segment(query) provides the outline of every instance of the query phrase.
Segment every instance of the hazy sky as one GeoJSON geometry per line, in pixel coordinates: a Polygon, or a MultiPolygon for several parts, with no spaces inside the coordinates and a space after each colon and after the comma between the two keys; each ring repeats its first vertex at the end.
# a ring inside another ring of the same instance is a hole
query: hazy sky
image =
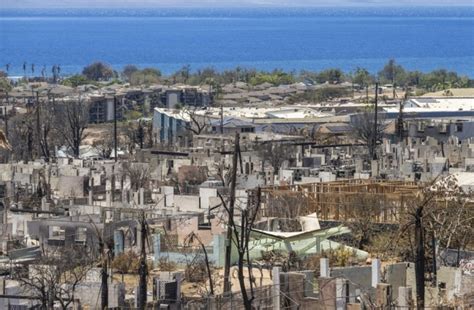
{"type": "Polygon", "coordinates": [[[435,5],[444,5],[448,6],[459,5],[465,5],[474,6],[474,0],[372,0],[0,0],[0,7],[9,8],[26,8],[30,7],[38,8],[42,7],[46,8],[67,7],[223,7],[230,6],[234,7],[247,6],[330,6],[378,6],[435,5]]]}

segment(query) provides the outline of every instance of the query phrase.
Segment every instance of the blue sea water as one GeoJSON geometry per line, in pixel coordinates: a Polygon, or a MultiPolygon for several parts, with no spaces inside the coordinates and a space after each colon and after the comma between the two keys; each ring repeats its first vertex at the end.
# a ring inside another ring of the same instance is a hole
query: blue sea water
{"type": "Polygon", "coordinates": [[[157,67],[164,73],[170,73],[187,64],[194,70],[210,66],[222,70],[238,66],[270,70],[277,68],[288,70],[319,70],[332,67],[338,67],[348,71],[362,66],[375,73],[392,57],[408,69],[426,71],[443,68],[474,77],[474,6],[469,7],[361,8],[286,8],[166,9],[28,9],[0,9],[0,70],[5,70],[5,64],[10,63],[10,75],[22,75],[24,61],[28,68],[34,63],[37,75],[44,65],[50,75],[52,65],[59,64],[65,74],[80,72],[85,65],[97,60],[105,61],[118,70],[126,64],[157,67]]]}

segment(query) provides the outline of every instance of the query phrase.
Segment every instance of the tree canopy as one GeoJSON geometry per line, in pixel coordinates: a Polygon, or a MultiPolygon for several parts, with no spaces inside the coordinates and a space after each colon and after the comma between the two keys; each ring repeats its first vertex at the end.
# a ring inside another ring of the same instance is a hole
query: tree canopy
{"type": "Polygon", "coordinates": [[[325,83],[327,82],[333,84],[337,84],[342,82],[345,76],[343,71],[341,69],[333,68],[332,69],[328,69],[320,72],[316,77],[316,81],[319,83],[325,83]]]}
{"type": "Polygon", "coordinates": [[[78,86],[92,83],[94,81],[90,81],[87,77],[83,75],[77,74],[65,79],[62,83],[63,85],[72,87],[76,87],[78,86]]]}
{"type": "MultiPolygon", "coordinates": [[[[330,68],[319,71],[304,70],[298,73],[279,69],[271,71],[259,70],[252,68],[237,67],[220,71],[213,67],[206,67],[192,71],[190,65],[186,65],[175,72],[164,77],[158,68],[146,68],[140,69],[134,65],[128,65],[124,67],[120,75],[123,80],[129,82],[133,85],[150,84],[164,82],[173,84],[180,83],[191,85],[198,85],[209,84],[212,80],[213,88],[218,90],[217,86],[239,82],[247,83],[250,87],[266,83],[274,85],[282,85],[309,81],[320,84],[340,84],[344,82],[353,82],[361,87],[365,87],[374,83],[376,79],[383,84],[394,84],[399,87],[416,87],[428,91],[446,90],[452,88],[474,87],[474,81],[465,76],[460,75],[455,72],[442,69],[435,70],[431,72],[412,71],[405,68],[394,59],[390,59],[379,72],[370,72],[367,68],[359,67],[349,73],[337,68],[330,68]]],[[[89,81],[100,81],[109,80],[117,75],[110,66],[102,62],[96,62],[84,68],[82,75],[89,81]]],[[[67,79],[69,84],[80,85],[86,81],[81,76],[77,75],[67,79]]]]}
{"type": "Polygon", "coordinates": [[[10,83],[7,78],[3,77],[0,76],[0,91],[2,91],[6,92],[10,91],[12,87],[10,83]]]}
{"type": "Polygon", "coordinates": [[[138,67],[137,67],[134,65],[126,65],[123,69],[121,75],[124,80],[129,81],[131,81],[130,80],[132,76],[135,72],[139,71],[138,67]]]}
{"type": "Polygon", "coordinates": [[[250,84],[255,85],[259,85],[265,83],[269,83],[275,85],[290,84],[294,83],[295,80],[293,75],[285,72],[281,70],[276,70],[270,73],[262,72],[257,73],[257,74],[249,80],[250,84]]]}
{"type": "Polygon", "coordinates": [[[159,83],[161,75],[161,73],[158,69],[152,68],[145,68],[142,70],[135,70],[131,75],[129,81],[132,85],[147,84],[159,83]]]}
{"type": "Polygon", "coordinates": [[[365,88],[366,87],[374,82],[374,79],[367,69],[359,67],[355,70],[355,71],[352,77],[352,79],[353,83],[358,84],[361,88],[365,88]]]}
{"type": "Polygon", "coordinates": [[[87,78],[94,81],[104,81],[108,80],[114,76],[114,72],[112,68],[108,65],[104,63],[100,62],[96,62],[87,66],[83,69],[82,74],[87,78]]]}
{"type": "Polygon", "coordinates": [[[396,63],[394,59],[390,59],[388,62],[378,74],[379,78],[382,83],[392,83],[398,85],[402,85],[406,84],[405,82],[405,78],[406,74],[405,69],[400,65],[396,63]]]}

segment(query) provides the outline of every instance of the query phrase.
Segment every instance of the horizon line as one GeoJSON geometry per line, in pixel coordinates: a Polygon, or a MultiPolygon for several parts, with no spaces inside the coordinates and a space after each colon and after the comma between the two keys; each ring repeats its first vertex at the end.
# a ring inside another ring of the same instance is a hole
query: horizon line
{"type": "Polygon", "coordinates": [[[22,6],[9,6],[0,8],[0,11],[14,9],[155,9],[159,8],[174,9],[240,9],[244,8],[249,9],[259,9],[263,8],[267,9],[278,8],[296,9],[319,8],[400,8],[408,8],[412,7],[427,8],[439,7],[446,8],[470,8],[474,9],[474,4],[456,4],[452,5],[446,4],[383,4],[360,3],[362,4],[346,5],[295,5],[297,6],[281,4],[255,5],[252,4],[236,6],[232,5],[217,5],[213,6],[209,5],[188,5],[184,6],[162,5],[142,6],[138,5],[118,6],[56,6],[58,5],[50,6],[32,6],[28,7],[22,6]]]}

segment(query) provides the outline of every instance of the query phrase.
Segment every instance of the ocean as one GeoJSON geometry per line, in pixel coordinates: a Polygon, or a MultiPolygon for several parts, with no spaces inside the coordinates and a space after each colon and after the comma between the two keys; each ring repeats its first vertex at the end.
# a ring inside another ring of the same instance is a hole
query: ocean
{"type": "Polygon", "coordinates": [[[391,57],[406,68],[425,72],[441,68],[455,71],[474,78],[474,7],[356,8],[285,8],[161,9],[157,8],[151,9],[0,9],[0,70],[6,71],[5,64],[10,63],[9,75],[23,75],[23,63],[27,62],[27,69],[31,72],[31,64],[35,64],[35,74],[39,75],[42,67],[47,66],[46,73],[51,74],[52,65],[59,64],[63,74],[79,73],[85,65],[98,60],[106,62],[119,71],[125,64],[134,64],[140,67],[156,67],[166,74],[172,73],[188,63],[193,71],[209,66],[221,71],[239,66],[243,67],[270,70],[277,68],[287,70],[319,70],[336,67],[348,71],[362,66],[375,74],[391,57]]]}

